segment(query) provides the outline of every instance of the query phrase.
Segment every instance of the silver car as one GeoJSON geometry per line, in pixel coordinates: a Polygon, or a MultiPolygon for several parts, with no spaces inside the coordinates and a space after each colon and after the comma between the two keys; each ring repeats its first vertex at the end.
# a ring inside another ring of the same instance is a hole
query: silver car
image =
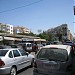
{"type": "Polygon", "coordinates": [[[24,50],[17,48],[9,48],[7,49],[0,49],[0,75],[7,75],[5,74],[13,75],[17,75],[17,71],[18,71],[26,67],[31,65],[32,67],[34,56],[25,52],[24,50]]]}
{"type": "Polygon", "coordinates": [[[72,69],[72,54],[71,54],[73,50],[71,50],[71,46],[65,45],[46,45],[48,46],[43,46],[45,47],[41,48],[41,51],[40,49],[35,58],[34,64],[34,68],[33,75],[71,75],[72,69]]]}

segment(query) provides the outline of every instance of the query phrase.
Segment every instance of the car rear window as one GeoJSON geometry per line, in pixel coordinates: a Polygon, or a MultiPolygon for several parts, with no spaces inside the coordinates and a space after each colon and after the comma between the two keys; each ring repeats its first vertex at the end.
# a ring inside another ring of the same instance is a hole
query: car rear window
{"type": "Polygon", "coordinates": [[[58,61],[66,61],[68,57],[68,53],[67,50],[63,49],[55,48],[42,48],[39,52],[37,56],[38,59],[45,59],[58,61]]]}
{"type": "Polygon", "coordinates": [[[5,56],[8,51],[9,50],[0,50],[0,56],[5,56]]]}

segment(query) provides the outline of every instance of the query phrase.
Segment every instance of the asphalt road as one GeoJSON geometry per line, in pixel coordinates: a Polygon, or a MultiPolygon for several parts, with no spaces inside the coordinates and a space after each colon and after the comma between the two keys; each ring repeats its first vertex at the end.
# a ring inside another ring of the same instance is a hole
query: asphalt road
{"type": "Polygon", "coordinates": [[[18,75],[33,75],[33,68],[28,67],[26,68],[25,68],[18,72],[18,75]]]}

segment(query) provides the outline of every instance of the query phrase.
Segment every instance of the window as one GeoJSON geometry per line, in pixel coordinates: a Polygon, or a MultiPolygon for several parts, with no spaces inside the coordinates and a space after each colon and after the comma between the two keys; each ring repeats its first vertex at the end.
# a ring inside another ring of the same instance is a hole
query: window
{"type": "Polygon", "coordinates": [[[20,56],[19,52],[17,50],[13,50],[14,57],[16,57],[20,56]]]}
{"type": "Polygon", "coordinates": [[[13,32],[13,30],[10,31],[13,32]]]}
{"type": "Polygon", "coordinates": [[[32,47],[32,45],[31,44],[27,44],[27,47],[32,47]]]}
{"type": "Polygon", "coordinates": [[[0,50],[0,56],[5,56],[8,51],[9,50],[0,50]]]}
{"type": "Polygon", "coordinates": [[[30,47],[30,44],[27,44],[27,47],[30,47]]]}
{"type": "Polygon", "coordinates": [[[12,51],[10,51],[9,56],[11,58],[13,58],[12,51]]]}
{"type": "Polygon", "coordinates": [[[13,29],[13,27],[10,28],[13,29]]]}
{"type": "Polygon", "coordinates": [[[26,52],[24,50],[20,49],[19,50],[22,56],[25,56],[26,54],[26,52]]]}
{"type": "Polygon", "coordinates": [[[63,49],[53,48],[43,48],[43,50],[42,48],[37,56],[38,59],[44,58],[43,59],[53,60],[66,61],[68,56],[68,54],[67,50],[63,49]]]}

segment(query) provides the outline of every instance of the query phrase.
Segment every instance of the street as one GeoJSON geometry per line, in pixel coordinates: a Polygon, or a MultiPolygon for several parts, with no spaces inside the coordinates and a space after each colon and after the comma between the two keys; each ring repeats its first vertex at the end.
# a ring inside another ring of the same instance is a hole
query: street
{"type": "Polygon", "coordinates": [[[17,75],[33,75],[33,68],[28,67],[24,69],[23,69],[17,73],[19,74],[17,75]]]}

